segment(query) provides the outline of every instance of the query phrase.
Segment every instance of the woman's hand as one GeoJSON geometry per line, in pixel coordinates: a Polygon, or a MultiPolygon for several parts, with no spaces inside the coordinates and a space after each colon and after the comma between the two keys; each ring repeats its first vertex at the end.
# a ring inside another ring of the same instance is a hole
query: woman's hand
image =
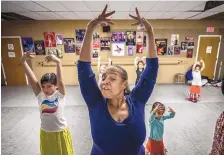
{"type": "Polygon", "coordinates": [[[97,15],[99,16],[89,22],[88,25],[88,27],[93,28],[95,28],[98,24],[102,23],[111,24],[115,24],[110,20],[112,19],[108,19],[106,18],[114,14],[116,12],[114,11],[107,13],[106,13],[108,5],[106,5],[103,11],[100,15],[97,15]]]}
{"type": "Polygon", "coordinates": [[[25,52],[27,53],[24,53],[21,59],[21,63],[23,63],[27,61],[29,59],[31,59],[35,57],[35,54],[30,52],[25,52]]]}
{"type": "Polygon", "coordinates": [[[62,61],[54,55],[52,54],[53,55],[49,55],[44,58],[47,63],[50,62],[60,63],[62,61]]]}
{"type": "Polygon", "coordinates": [[[132,23],[132,25],[138,25],[139,26],[138,29],[143,30],[147,32],[152,32],[153,30],[151,24],[145,19],[141,17],[138,11],[137,7],[135,8],[137,17],[130,14],[129,15],[130,17],[137,21],[136,23],[132,23]]]}

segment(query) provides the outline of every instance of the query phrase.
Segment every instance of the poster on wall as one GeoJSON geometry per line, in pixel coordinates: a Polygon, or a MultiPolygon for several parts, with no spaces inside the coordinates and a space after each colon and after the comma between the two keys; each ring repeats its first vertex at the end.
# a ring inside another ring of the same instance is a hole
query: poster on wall
{"type": "Polygon", "coordinates": [[[143,44],[137,44],[136,47],[136,53],[143,53],[143,44]]]}
{"type": "Polygon", "coordinates": [[[187,52],[186,57],[188,58],[192,58],[193,56],[193,49],[187,49],[187,52]]]}
{"type": "Polygon", "coordinates": [[[125,42],[125,32],[112,32],[111,41],[111,43],[121,43],[125,42]]]}
{"type": "Polygon", "coordinates": [[[169,46],[167,51],[167,55],[174,55],[174,46],[169,46]]]}
{"type": "Polygon", "coordinates": [[[45,52],[44,41],[42,40],[35,40],[34,43],[35,51],[36,55],[45,55],[46,53],[45,52]]]}
{"type": "Polygon", "coordinates": [[[119,43],[113,43],[112,46],[112,56],[124,56],[124,52],[125,44],[119,43]]]}
{"type": "Polygon", "coordinates": [[[93,48],[92,58],[93,57],[94,58],[98,58],[99,52],[99,48],[93,48]]]}
{"type": "Polygon", "coordinates": [[[60,34],[56,34],[56,44],[59,45],[63,45],[63,36],[60,34]]]}
{"type": "Polygon", "coordinates": [[[65,53],[75,53],[75,49],[74,38],[65,38],[63,39],[64,45],[64,49],[65,53]]]}
{"type": "Polygon", "coordinates": [[[51,55],[52,54],[59,58],[63,58],[62,50],[63,49],[58,47],[56,48],[46,48],[47,55],[51,55]]]}
{"type": "Polygon", "coordinates": [[[34,46],[33,39],[30,37],[22,37],[21,40],[22,38],[22,43],[24,53],[25,52],[34,52],[34,46]]]}
{"type": "Polygon", "coordinates": [[[77,44],[81,44],[83,41],[85,33],[86,30],[84,29],[77,29],[76,32],[76,42],[77,44]]]}
{"type": "Polygon", "coordinates": [[[118,44],[114,43],[112,45],[112,56],[124,56],[124,46],[125,48],[124,44],[122,44],[116,43],[118,44]]]}
{"type": "Polygon", "coordinates": [[[75,46],[76,50],[76,55],[80,55],[81,47],[81,45],[77,45],[75,46]]]}
{"type": "Polygon", "coordinates": [[[110,43],[110,37],[102,37],[101,40],[101,51],[110,51],[110,45],[111,41],[110,43]]]}
{"type": "Polygon", "coordinates": [[[136,45],[136,31],[126,31],[126,35],[127,39],[126,43],[127,47],[129,45],[136,45]]]}
{"type": "Polygon", "coordinates": [[[159,55],[166,55],[167,53],[167,39],[155,39],[155,42],[158,56],[159,55]]]}
{"type": "Polygon", "coordinates": [[[129,56],[133,56],[134,52],[134,46],[128,46],[127,55],[129,56]]]}
{"type": "Polygon", "coordinates": [[[194,42],[194,37],[192,37],[186,36],[185,39],[185,41],[190,42],[194,42]]]}
{"type": "Polygon", "coordinates": [[[56,47],[56,42],[55,33],[53,32],[44,32],[44,39],[45,47],[56,47]]]}
{"type": "Polygon", "coordinates": [[[186,52],[187,52],[188,42],[181,42],[181,51],[186,52]]]}
{"type": "Polygon", "coordinates": [[[146,40],[146,36],[144,36],[143,42],[143,46],[146,47],[147,45],[146,40]]]}
{"type": "Polygon", "coordinates": [[[171,34],[171,45],[178,45],[179,43],[179,34],[171,34]]]}
{"type": "Polygon", "coordinates": [[[180,49],[182,49],[178,46],[175,46],[174,49],[174,55],[180,55],[180,49]]]}
{"type": "Polygon", "coordinates": [[[100,37],[99,33],[93,33],[93,48],[100,48],[100,37]]]}
{"type": "Polygon", "coordinates": [[[187,58],[192,58],[193,56],[194,42],[188,42],[187,51],[187,58]]]}

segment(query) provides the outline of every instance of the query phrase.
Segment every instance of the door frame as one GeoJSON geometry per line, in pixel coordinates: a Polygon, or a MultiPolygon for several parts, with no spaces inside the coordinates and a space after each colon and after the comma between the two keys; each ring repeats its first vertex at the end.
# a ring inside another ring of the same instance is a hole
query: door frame
{"type": "MultiPolygon", "coordinates": [[[[23,50],[22,41],[20,36],[1,36],[1,38],[6,38],[4,39],[10,38],[14,39],[12,38],[18,38],[20,42],[21,52],[22,56],[24,51],[23,50]]],[[[28,85],[28,79],[25,73],[26,81],[26,85],[28,85]]],[[[2,62],[3,70],[4,72],[4,66],[2,62]]],[[[7,81],[6,79],[6,83],[7,85],[7,81]]],[[[5,72],[4,73],[5,75],[5,72]]],[[[5,78],[6,78],[6,77],[5,76],[5,78]]]]}
{"type": "Polygon", "coordinates": [[[219,37],[220,39],[218,47],[218,49],[216,57],[215,68],[213,74],[213,78],[214,76],[213,80],[215,78],[215,74],[217,69],[217,65],[219,56],[220,48],[222,35],[199,35],[197,46],[197,51],[195,61],[197,61],[198,57],[199,50],[200,40],[202,37],[219,37]]]}

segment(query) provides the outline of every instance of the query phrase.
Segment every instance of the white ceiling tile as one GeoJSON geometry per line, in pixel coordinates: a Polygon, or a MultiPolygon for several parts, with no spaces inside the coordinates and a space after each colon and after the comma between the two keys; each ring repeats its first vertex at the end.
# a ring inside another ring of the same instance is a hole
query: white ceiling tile
{"type": "Polygon", "coordinates": [[[68,9],[59,2],[55,1],[36,1],[34,2],[52,11],[70,11],[68,9]]]}
{"type": "Polygon", "coordinates": [[[167,12],[163,14],[156,19],[170,19],[175,17],[183,13],[184,12],[167,12]]]}
{"type": "Polygon", "coordinates": [[[84,0],[85,3],[90,10],[94,12],[98,12],[99,10],[101,13],[106,5],[107,4],[108,4],[108,8],[107,11],[111,11],[110,10],[109,2],[107,1],[94,1],[84,0]]]}
{"type": "Polygon", "coordinates": [[[173,18],[174,19],[187,19],[201,13],[202,12],[183,12],[183,13],[173,18]]]}
{"type": "Polygon", "coordinates": [[[144,18],[149,19],[156,19],[163,15],[165,12],[148,12],[144,17],[144,18]]]}
{"type": "Polygon", "coordinates": [[[148,11],[158,2],[156,1],[135,1],[132,6],[131,9],[131,11],[135,11],[136,6],[137,7],[139,11],[148,11]]]}
{"type": "Polygon", "coordinates": [[[41,6],[33,2],[29,1],[10,1],[12,2],[9,2],[13,4],[21,7],[31,11],[50,11],[48,9],[44,8],[41,6]]]}
{"type": "Polygon", "coordinates": [[[116,12],[113,16],[112,14],[112,19],[127,19],[129,14],[129,12],[116,12]]]}
{"type": "Polygon", "coordinates": [[[149,11],[154,11],[152,12],[157,11],[163,11],[161,12],[165,11],[168,11],[175,7],[176,6],[181,2],[177,1],[168,1],[170,2],[162,1],[158,1],[157,4],[149,11]]]}
{"type": "Polygon", "coordinates": [[[211,9],[207,10],[209,12],[224,12],[224,4],[221,5],[211,9]]]}
{"type": "Polygon", "coordinates": [[[39,14],[48,18],[49,19],[64,19],[64,18],[58,15],[53,12],[37,12],[37,14],[39,14]]]}
{"type": "Polygon", "coordinates": [[[74,12],[79,18],[80,19],[91,19],[95,18],[95,15],[91,12],[74,12]]]}
{"type": "Polygon", "coordinates": [[[176,6],[169,11],[188,11],[203,3],[203,1],[183,1],[176,6]]]}
{"type": "Polygon", "coordinates": [[[27,17],[29,17],[33,19],[40,20],[47,20],[48,18],[40,15],[33,12],[27,12],[23,13],[17,13],[27,17]]]}
{"type": "Polygon", "coordinates": [[[73,12],[55,12],[55,14],[57,14],[62,17],[66,19],[79,19],[79,17],[73,12]]]}
{"type": "Polygon", "coordinates": [[[2,2],[1,3],[1,12],[17,12],[15,13],[22,12],[29,12],[29,10],[25,9],[10,3],[5,1],[4,1],[2,2]]]}
{"type": "Polygon", "coordinates": [[[202,2],[202,3],[195,7],[190,10],[192,11],[204,11],[205,6],[206,2],[202,2]]]}
{"type": "Polygon", "coordinates": [[[130,11],[133,3],[135,2],[131,1],[109,1],[110,7],[111,10],[120,11],[130,11]]]}
{"type": "MultiPolygon", "coordinates": [[[[130,14],[134,16],[136,16],[136,12],[134,11],[132,11],[128,13],[128,18],[128,19],[132,19],[129,15],[130,14]]],[[[145,17],[145,16],[148,12],[143,11],[139,11],[139,13],[141,17],[145,17]]]]}
{"type": "Polygon", "coordinates": [[[84,12],[90,11],[86,4],[84,3],[86,2],[80,1],[61,1],[60,3],[66,7],[71,11],[86,11],[84,12]]]}
{"type": "Polygon", "coordinates": [[[202,13],[188,19],[200,19],[213,15],[218,13],[216,12],[211,12],[205,11],[207,12],[202,12],[202,13]]]}

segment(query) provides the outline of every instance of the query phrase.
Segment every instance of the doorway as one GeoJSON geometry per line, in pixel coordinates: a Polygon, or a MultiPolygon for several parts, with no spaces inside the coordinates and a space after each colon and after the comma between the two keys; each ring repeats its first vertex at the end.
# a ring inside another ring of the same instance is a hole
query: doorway
{"type": "Polygon", "coordinates": [[[7,86],[18,86],[27,85],[27,80],[22,66],[20,63],[20,58],[21,60],[23,50],[22,49],[21,38],[19,37],[2,37],[1,40],[1,49],[2,63],[4,68],[5,76],[5,80],[7,84],[7,86]]]}
{"type": "Polygon", "coordinates": [[[206,76],[210,79],[214,79],[215,75],[217,62],[219,54],[219,50],[221,41],[221,36],[219,35],[199,35],[198,46],[196,58],[196,61],[200,61],[200,59],[203,59],[205,63],[205,68],[202,72],[201,75],[206,76]]]}

